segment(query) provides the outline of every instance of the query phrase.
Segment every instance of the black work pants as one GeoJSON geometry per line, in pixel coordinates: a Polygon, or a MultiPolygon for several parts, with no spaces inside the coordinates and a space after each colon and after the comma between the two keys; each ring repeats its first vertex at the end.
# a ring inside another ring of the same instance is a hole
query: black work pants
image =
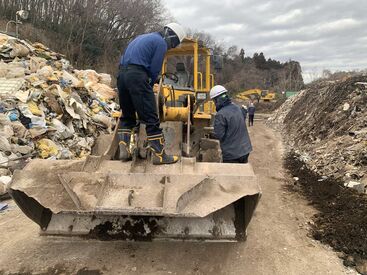
{"type": "Polygon", "coordinates": [[[119,93],[119,99],[122,112],[122,116],[120,120],[120,129],[132,129],[137,125],[136,114],[137,113],[140,122],[146,125],[147,136],[161,134],[162,130],[160,127],[160,121],[157,113],[155,96],[149,82],[150,82],[147,72],[141,67],[133,65],[126,68],[121,68],[117,80],[117,85],[119,93]]]}
{"type": "Polygon", "coordinates": [[[249,126],[253,126],[254,120],[254,115],[249,115],[249,126]]]}
{"type": "Polygon", "coordinates": [[[249,154],[246,155],[241,157],[237,159],[231,160],[223,160],[223,163],[248,163],[248,160],[249,154]]]}

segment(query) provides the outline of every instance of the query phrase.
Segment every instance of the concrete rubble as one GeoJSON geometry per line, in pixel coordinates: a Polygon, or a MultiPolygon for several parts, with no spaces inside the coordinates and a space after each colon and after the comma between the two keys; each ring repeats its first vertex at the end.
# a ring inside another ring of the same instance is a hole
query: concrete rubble
{"type": "Polygon", "coordinates": [[[0,33],[0,192],[4,192],[4,187],[11,179],[11,174],[14,169],[22,167],[28,158],[37,157],[47,159],[77,159],[86,157],[91,151],[97,137],[101,134],[111,133],[115,125],[119,106],[113,101],[117,94],[111,86],[111,77],[106,74],[99,74],[92,70],[75,70],[64,56],[51,50],[39,43],[31,44],[0,33]]]}
{"type": "Polygon", "coordinates": [[[294,149],[309,168],[326,177],[332,177],[343,180],[346,186],[357,189],[361,192],[366,191],[367,179],[367,76],[358,76],[334,82],[321,81],[302,91],[295,96],[289,99],[269,118],[268,123],[284,133],[285,141],[290,147],[294,149]]]}

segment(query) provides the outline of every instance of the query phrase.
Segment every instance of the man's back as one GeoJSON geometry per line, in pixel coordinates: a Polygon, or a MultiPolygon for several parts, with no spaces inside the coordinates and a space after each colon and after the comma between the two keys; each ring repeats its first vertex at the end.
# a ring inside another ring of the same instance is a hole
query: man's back
{"type": "Polygon", "coordinates": [[[120,61],[121,65],[126,66],[130,64],[140,65],[146,69],[153,81],[155,80],[161,68],[163,61],[164,56],[167,50],[167,45],[160,33],[156,32],[155,33],[151,33],[140,35],[130,42],[124,53],[120,61]]]}
{"type": "Polygon", "coordinates": [[[255,110],[256,110],[255,106],[250,106],[249,105],[248,110],[249,115],[254,115],[255,114],[255,110]]]}
{"type": "Polygon", "coordinates": [[[219,110],[216,115],[214,128],[215,130],[215,134],[220,141],[223,155],[223,160],[232,160],[237,159],[244,156],[248,154],[252,151],[252,147],[246,126],[244,117],[240,107],[232,103],[226,105],[219,110]]]}

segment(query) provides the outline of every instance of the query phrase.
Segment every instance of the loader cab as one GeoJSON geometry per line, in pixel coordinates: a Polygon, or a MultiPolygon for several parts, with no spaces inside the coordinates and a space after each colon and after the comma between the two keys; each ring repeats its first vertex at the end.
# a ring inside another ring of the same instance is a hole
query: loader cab
{"type": "Polygon", "coordinates": [[[268,94],[268,90],[262,90],[261,93],[261,98],[266,97],[268,94]]]}
{"type": "Polygon", "coordinates": [[[164,77],[163,84],[167,85],[171,85],[174,89],[179,90],[185,90],[189,89],[193,91],[194,91],[193,87],[192,74],[189,73],[186,69],[185,63],[183,62],[177,62],[175,67],[175,71],[176,72],[172,73],[167,72],[164,77]]]}
{"type": "MultiPolygon", "coordinates": [[[[211,63],[212,55],[210,49],[201,46],[197,40],[187,38],[177,47],[169,50],[166,55],[162,67],[162,84],[159,91],[162,96],[163,105],[167,107],[163,112],[167,115],[165,120],[174,120],[173,116],[178,117],[176,113],[181,112],[178,108],[186,107],[188,103],[188,97],[190,97],[191,110],[193,122],[203,120],[208,124],[215,110],[215,104],[209,99],[209,91],[214,85],[214,76],[211,72],[211,63]]],[[[184,116],[179,116],[183,118],[184,116]]]]}

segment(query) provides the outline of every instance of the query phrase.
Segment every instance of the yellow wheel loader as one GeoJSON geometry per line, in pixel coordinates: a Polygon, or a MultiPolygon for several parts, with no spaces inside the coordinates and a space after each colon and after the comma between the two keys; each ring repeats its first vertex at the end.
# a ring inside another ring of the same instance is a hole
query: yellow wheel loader
{"type": "Polygon", "coordinates": [[[97,140],[94,153],[83,160],[48,160],[34,159],[22,170],[15,171],[9,192],[23,212],[41,227],[41,235],[82,236],[107,240],[113,239],[132,240],[155,240],[159,239],[209,241],[242,241],[246,239],[246,230],[262,193],[250,164],[230,164],[220,163],[220,151],[218,141],[209,139],[210,123],[214,109],[214,103],[209,100],[209,91],[215,81],[211,71],[211,54],[209,49],[200,46],[196,40],[186,39],[179,47],[171,50],[167,53],[162,69],[162,77],[155,91],[159,113],[166,141],[166,153],[180,155],[181,159],[177,164],[154,166],[151,162],[146,146],[144,125],[132,135],[130,144],[134,159],[128,163],[117,160],[118,153],[117,128],[112,136],[102,136],[97,140]],[[177,59],[192,59],[193,67],[190,72],[185,72],[183,65],[177,65],[177,59]],[[171,61],[176,63],[177,72],[168,73],[171,61]]]}

